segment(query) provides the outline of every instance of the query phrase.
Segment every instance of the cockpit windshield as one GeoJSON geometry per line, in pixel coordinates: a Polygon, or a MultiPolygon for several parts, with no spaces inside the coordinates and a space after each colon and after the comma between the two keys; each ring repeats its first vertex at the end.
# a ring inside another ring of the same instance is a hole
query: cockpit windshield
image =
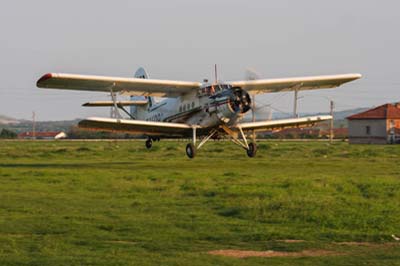
{"type": "Polygon", "coordinates": [[[232,86],[228,84],[219,84],[215,86],[219,88],[219,90],[217,91],[221,91],[226,89],[230,89],[232,86]]]}
{"type": "Polygon", "coordinates": [[[213,95],[218,92],[228,89],[230,89],[232,86],[228,84],[214,84],[216,85],[211,85],[201,88],[200,94],[201,93],[203,95],[213,95]]]}

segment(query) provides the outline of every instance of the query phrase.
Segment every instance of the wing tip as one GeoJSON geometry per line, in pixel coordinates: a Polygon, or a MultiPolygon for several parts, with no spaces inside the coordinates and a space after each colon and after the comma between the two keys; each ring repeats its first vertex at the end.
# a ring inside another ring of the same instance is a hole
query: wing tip
{"type": "Polygon", "coordinates": [[[53,74],[52,73],[48,73],[44,75],[37,81],[37,84],[36,82],[37,87],[41,87],[42,84],[41,83],[45,82],[47,80],[52,78],[53,76],[53,74]]]}
{"type": "Polygon", "coordinates": [[[359,79],[363,77],[362,74],[358,73],[353,73],[355,74],[352,74],[355,79],[359,79]]]}

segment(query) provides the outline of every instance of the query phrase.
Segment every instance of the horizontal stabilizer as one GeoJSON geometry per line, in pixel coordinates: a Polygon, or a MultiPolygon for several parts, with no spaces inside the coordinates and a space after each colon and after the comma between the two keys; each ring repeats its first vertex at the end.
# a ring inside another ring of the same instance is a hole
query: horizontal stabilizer
{"type": "MultiPolygon", "coordinates": [[[[94,102],[88,102],[83,104],[82,106],[87,107],[110,107],[114,106],[114,102],[112,101],[96,101],[94,102]]],[[[116,104],[118,106],[130,106],[145,105],[149,102],[146,101],[117,101],[116,104]]]]}

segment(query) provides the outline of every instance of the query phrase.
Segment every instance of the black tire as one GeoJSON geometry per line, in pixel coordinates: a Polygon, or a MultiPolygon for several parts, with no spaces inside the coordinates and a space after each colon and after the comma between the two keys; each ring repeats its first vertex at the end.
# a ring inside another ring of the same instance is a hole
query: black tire
{"type": "Polygon", "coordinates": [[[147,139],[145,143],[145,145],[147,149],[151,149],[152,145],[152,140],[151,139],[147,139]]]}
{"type": "Polygon", "coordinates": [[[186,149],[186,153],[189,158],[192,159],[194,158],[196,154],[196,150],[195,146],[191,143],[189,143],[188,145],[187,143],[186,149]]]}
{"type": "Polygon", "coordinates": [[[247,153],[248,157],[252,158],[255,157],[257,150],[257,145],[254,143],[249,143],[249,148],[247,149],[247,153]]]}

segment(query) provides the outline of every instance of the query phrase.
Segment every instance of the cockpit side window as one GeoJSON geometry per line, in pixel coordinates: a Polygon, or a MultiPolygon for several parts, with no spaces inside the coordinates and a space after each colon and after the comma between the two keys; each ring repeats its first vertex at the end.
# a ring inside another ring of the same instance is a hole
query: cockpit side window
{"type": "Polygon", "coordinates": [[[218,85],[213,85],[207,86],[201,89],[201,94],[205,95],[209,95],[209,96],[214,94],[214,93],[218,92],[231,88],[231,85],[225,84],[216,84],[218,85]]]}

